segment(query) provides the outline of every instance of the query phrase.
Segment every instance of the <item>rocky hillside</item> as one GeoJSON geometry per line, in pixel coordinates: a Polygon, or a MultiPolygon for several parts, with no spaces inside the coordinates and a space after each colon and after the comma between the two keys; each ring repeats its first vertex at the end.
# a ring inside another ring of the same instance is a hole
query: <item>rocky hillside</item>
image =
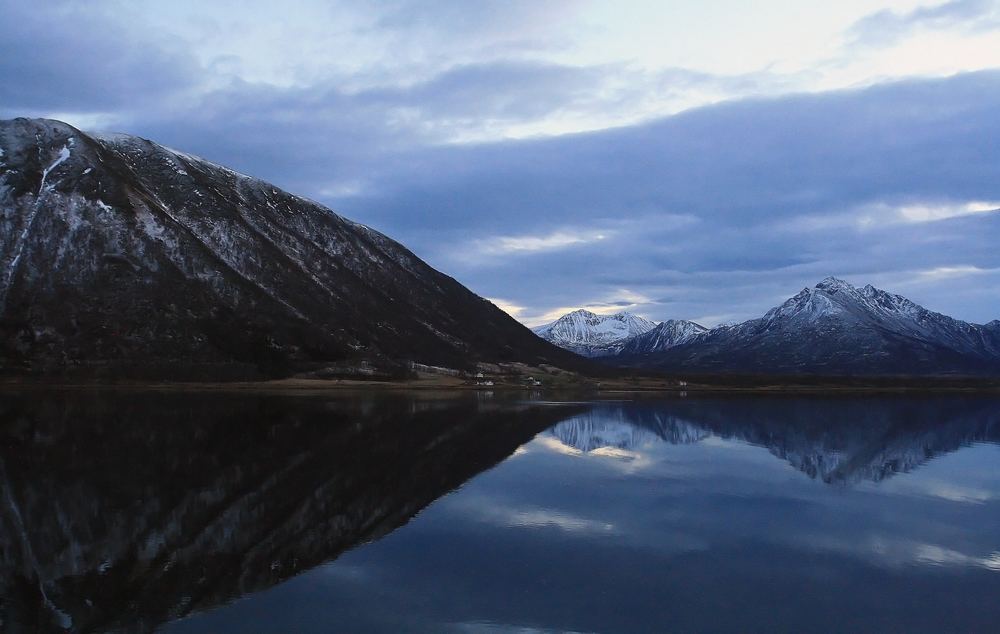
{"type": "Polygon", "coordinates": [[[582,360],[540,339],[495,306],[433,268],[384,235],[265,182],[137,137],[90,135],[58,121],[19,119],[0,122],[0,370],[5,372],[217,378],[288,374],[307,367],[378,367],[403,370],[407,361],[467,368],[479,361],[579,366],[582,360]]]}

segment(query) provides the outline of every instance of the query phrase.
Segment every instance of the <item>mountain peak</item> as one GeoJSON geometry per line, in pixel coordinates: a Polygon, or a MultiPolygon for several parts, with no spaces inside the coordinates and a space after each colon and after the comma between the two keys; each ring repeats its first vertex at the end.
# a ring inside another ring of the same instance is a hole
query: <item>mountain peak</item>
{"type": "Polygon", "coordinates": [[[601,315],[582,309],[578,309],[563,316],[551,323],[532,329],[537,335],[556,345],[584,356],[593,357],[617,354],[623,344],[627,339],[652,330],[656,324],[640,316],[624,311],[609,315],[601,315]]]}
{"type": "Polygon", "coordinates": [[[816,284],[815,288],[827,291],[848,290],[856,290],[856,288],[851,284],[843,280],[833,276],[828,276],[816,284]]]}
{"type": "Polygon", "coordinates": [[[18,117],[8,120],[6,123],[16,128],[25,129],[31,129],[37,131],[48,131],[70,135],[80,133],[80,131],[69,124],[59,120],[46,118],[18,117]]]}
{"type": "Polygon", "coordinates": [[[624,345],[621,354],[644,354],[663,351],[673,347],[691,342],[709,330],[693,321],[671,319],[663,321],[650,331],[636,336],[628,340],[624,345]]]}

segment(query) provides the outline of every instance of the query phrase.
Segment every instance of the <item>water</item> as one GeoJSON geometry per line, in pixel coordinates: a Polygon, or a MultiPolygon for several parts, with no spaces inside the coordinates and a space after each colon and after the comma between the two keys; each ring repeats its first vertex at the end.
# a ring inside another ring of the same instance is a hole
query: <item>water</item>
{"type": "Polygon", "coordinates": [[[1000,613],[1000,398],[980,396],[865,397],[680,397],[576,403],[529,402],[499,394],[286,396],[254,394],[29,394],[0,397],[0,615],[3,631],[332,632],[997,631],[1000,613]]]}

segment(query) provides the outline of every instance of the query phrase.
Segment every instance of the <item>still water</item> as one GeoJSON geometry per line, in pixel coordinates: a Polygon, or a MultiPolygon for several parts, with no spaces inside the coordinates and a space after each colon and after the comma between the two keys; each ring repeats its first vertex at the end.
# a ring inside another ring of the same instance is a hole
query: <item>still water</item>
{"type": "Polygon", "coordinates": [[[0,630],[7,632],[703,632],[885,632],[1000,631],[1000,398],[983,396],[865,397],[674,397],[556,403],[498,394],[339,395],[40,393],[0,394],[0,630]]]}

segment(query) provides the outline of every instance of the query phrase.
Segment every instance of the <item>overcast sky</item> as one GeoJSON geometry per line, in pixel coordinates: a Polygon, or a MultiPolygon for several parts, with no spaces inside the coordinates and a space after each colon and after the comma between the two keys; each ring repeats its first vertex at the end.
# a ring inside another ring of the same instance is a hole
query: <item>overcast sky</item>
{"type": "Polygon", "coordinates": [[[752,317],[829,274],[901,293],[930,308],[978,323],[1000,318],[1000,50],[1000,0],[956,0],[935,5],[910,0],[631,2],[498,1],[274,2],[0,0],[0,117],[47,115],[86,129],[134,133],[274,182],[386,233],[531,326],[582,306],[602,313],[628,309],[653,319],[687,318],[709,325],[752,317]]]}

